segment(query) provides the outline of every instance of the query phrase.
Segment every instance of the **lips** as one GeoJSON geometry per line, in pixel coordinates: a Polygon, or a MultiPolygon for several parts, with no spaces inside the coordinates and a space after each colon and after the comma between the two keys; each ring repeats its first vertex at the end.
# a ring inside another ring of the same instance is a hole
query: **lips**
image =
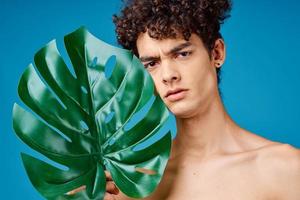
{"type": "Polygon", "coordinates": [[[177,101],[185,97],[185,96],[187,89],[186,89],[176,88],[178,89],[170,90],[169,90],[165,96],[165,98],[169,99],[167,100],[174,102],[172,101],[177,101]]]}

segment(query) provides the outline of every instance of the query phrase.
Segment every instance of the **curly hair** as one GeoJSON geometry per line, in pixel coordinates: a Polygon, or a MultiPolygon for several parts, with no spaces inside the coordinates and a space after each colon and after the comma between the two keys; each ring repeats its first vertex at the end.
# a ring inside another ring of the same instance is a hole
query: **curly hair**
{"type": "MultiPolygon", "coordinates": [[[[210,55],[212,49],[213,49],[216,39],[221,38],[220,29],[220,25],[224,23],[224,20],[230,16],[229,14],[232,4],[230,0],[132,0],[128,0],[125,5],[119,16],[113,14],[113,21],[116,26],[117,39],[120,45],[128,49],[132,50],[134,54],[138,55],[136,44],[137,39],[140,33],[148,32],[149,36],[159,40],[169,38],[176,38],[178,34],[186,40],[188,40],[192,33],[197,34],[202,40],[210,55]]],[[[218,84],[220,81],[220,68],[217,68],[217,72],[218,84]]]]}

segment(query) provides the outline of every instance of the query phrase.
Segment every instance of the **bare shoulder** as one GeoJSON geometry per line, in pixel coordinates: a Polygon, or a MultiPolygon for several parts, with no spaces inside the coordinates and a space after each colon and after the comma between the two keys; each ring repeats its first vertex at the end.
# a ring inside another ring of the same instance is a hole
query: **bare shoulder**
{"type": "Polygon", "coordinates": [[[263,166],[270,167],[273,169],[278,170],[292,170],[292,169],[296,170],[300,170],[300,149],[298,149],[289,144],[277,143],[276,144],[275,142],[270,145],[268,145],[262,148],[258,151],[259,160],[258,160],[263,166]]]}
{"type": "Polygon", "coordinates": [[[265,147],[258,151],[258,157],[257,161],[258,169],[263,180],[268,187],[273,188],[276,193],[276,196],[281,199],[294,200],[298,200],[300,196],[300,150],[288,144],[276,143],[265,147]]]}

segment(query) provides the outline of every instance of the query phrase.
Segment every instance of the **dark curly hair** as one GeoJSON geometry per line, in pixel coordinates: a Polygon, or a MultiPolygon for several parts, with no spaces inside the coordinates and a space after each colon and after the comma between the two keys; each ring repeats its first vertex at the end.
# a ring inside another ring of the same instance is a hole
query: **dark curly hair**
{"type": "MultiPolygon", "coordinates": [[[[220,26],[229,15],[232,4],[230,0],[130,0],[125,2],[125,6],[119,16],[113,14],[113,21],[116,26],[116,32],[118,41],[123,47],[131,50],[138,56],[136,41],[140,33],[144,33],[147,31],[150,37],[157,39],[175,38],[179,34],[184,37],[185,40],[188,40],[192,33],[197,34],[202,40],[210,55],[215,43],[216,39],[221,38],[220,30],[220,26]]],[[[218,80],[218,84],[220,81],[220,68],[217,68],[218,80]]]]}

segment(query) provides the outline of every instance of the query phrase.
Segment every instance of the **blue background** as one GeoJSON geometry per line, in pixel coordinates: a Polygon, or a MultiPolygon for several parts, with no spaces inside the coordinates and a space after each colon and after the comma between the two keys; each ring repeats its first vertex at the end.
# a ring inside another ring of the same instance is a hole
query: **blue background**
{"type": "MultiPolygon", "coordinates": [[[[298,128],[300,121],[300,99],[299,90],[300,80],[298,76],[300,71],[299,56],[300,16],[299,18],[300,2],[295,0],[286,1],[282,0],[257,0],[251,1],[235,0],[231,17],[224,25],[222,31],[227,47],[227,59],[223,67],[222,90],[224,102],[228,111],[232,117],[240,126],[269,139],[291,144],[300,148],[300,136],[298,128]]],[[[0,0],[0,7],[0,101],[0,193],[1,199],[42,199],[29,182],[20,159],[20,151],[34,153],[16,137],[12,128],[11,111],[14,102],[20,102],[17,95],[17,86],[19,78],[29,63],[33,61],[33,56],[36,51],[55,37],[58,43],[58,48],[63,51],[63,36],[84,25],[96,36],[113,45],[117,45],[111,15],[117,13],[121,7],[120,1],[60,1],[56,0],[48,1],[37,1],[0,0]]],[[[62,51],[63,55],[66,59],[66,54],[62,51]]]]}

